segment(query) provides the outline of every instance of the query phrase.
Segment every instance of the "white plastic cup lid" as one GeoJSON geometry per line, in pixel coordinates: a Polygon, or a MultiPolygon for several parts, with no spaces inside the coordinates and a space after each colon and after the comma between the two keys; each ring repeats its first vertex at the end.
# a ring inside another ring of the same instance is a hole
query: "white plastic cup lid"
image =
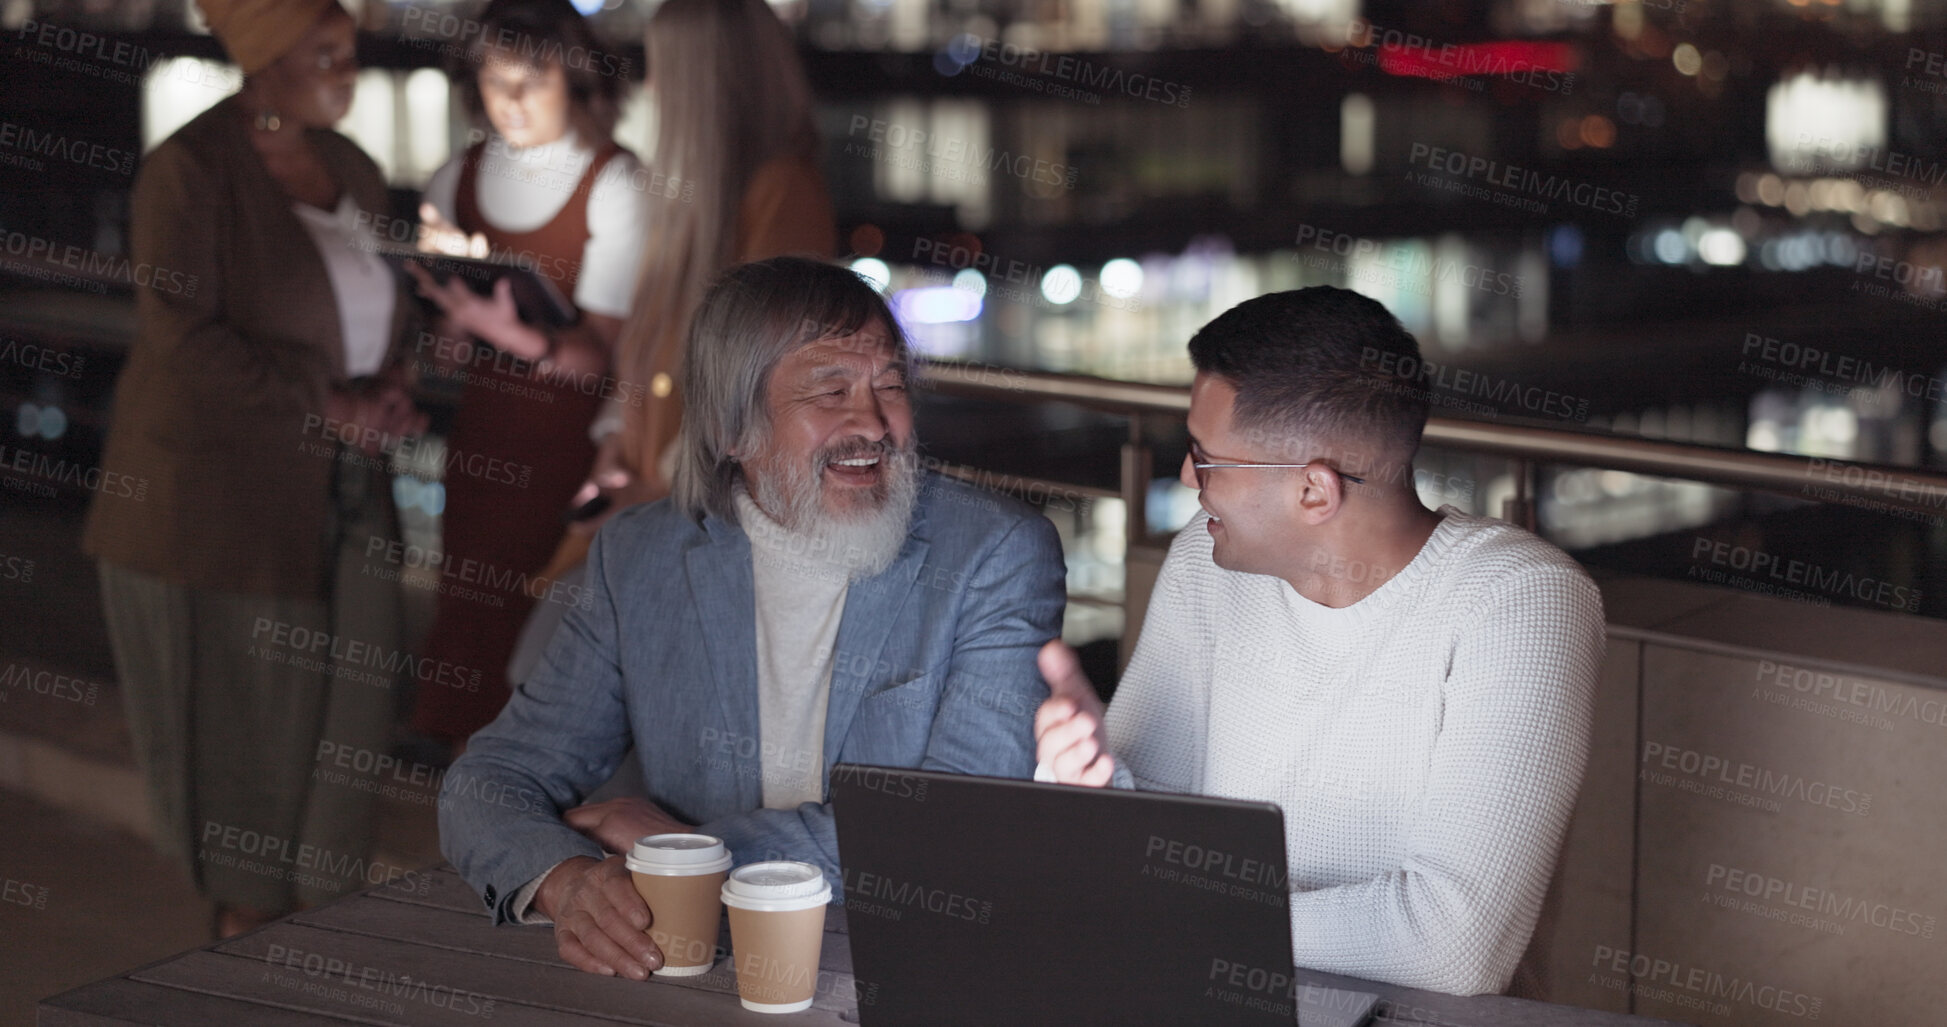
{"type": "Polygon", "coordinates": [[[703,834],[670,833],[648,836],[638,839],[625,861],[627,868],[635,872],[669,875],[702,875],[728,870],[733,859],[721,839],[703,834]]]}
{"type": "Polygon", "coordinates": [[[769,861],[744,865],[731,872],[722,889],[722,897],[726,903],[750,909],[773,910],[805,908],[830,902],[831,889],[821,870],[813,864],[791,861],[769,861]]]}

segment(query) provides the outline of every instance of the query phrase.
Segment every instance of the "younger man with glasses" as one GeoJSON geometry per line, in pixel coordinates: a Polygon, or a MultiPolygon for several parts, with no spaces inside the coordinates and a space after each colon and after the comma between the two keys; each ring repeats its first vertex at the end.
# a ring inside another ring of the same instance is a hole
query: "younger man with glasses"
{"type": "Polygon", "coordinates": [[[1275,801],[1285,812],[1293,952],[1298,965],[1464,995],[1505,990],[1532,932],[1574,803],[1588,750],[1592,696],[1605,641],[1599,592],[1578,565],[1553,546],[1518,527],[1418,501],[1411,469],[1427,413],[1424,389],[1378,369],[1419,365],[1417,343],[1379,303],[1344,289],[1316,287],[1250,299],[1203,327],[1188,344],[1195,368],[1184,483],[1199,488],[1202,511],[1175,539],[1156,584],[1137,648],[1107,714],[1068,648],[1050,642],[1039,661],[1053,693],[1037,714],[1038,757],[1059,781],[1275,801]]]}

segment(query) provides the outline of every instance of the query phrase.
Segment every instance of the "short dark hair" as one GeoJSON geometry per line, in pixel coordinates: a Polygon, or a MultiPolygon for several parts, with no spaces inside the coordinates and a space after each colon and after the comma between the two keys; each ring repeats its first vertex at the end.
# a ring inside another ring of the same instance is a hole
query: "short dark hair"
{"type": "Polygon", "coordinates": [[[1412,367],[1419,364],[1418,342],[1381,303],[1358,293],[1328,285],[1262,295],[1237,305],[1202,327],[1188,343],[1195,369],[1217,375],[1237,390],[1232,422],[1238,429],[1274,437],[1277,443],[1301,441],[1349,451],[1369,451],[1388,461],[1410,460],[1418,448],[1429,408],[1425,389],[1393,372],[1410,357],[1412,367]]]}
{"type": "Polygon", "coordinates": [[[458,88],[464,108],[477,127],[490,129],[477,77],[489,50],[507,39],[511,51],[536,68],[559,64],[569,92],[569,123],[582,135],[581,144],[597,150],[612,137],[619,114],[622,85],[617,61],[610,57],[589,24],[569,0],[490,0],[477,17],[479,33],[470,37],[449,66],[449,75],[458,88]]]}

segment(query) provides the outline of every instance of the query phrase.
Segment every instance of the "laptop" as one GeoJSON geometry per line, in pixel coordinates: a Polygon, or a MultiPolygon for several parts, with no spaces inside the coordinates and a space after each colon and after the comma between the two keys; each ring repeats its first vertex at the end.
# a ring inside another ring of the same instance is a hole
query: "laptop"
{"type": "Polygon", "coordinates": [[[1086,788],[840,763],[831,772],[831,801],[835,812],[860,1021],[863,1027],[968,1024],[1179,1024],[1355,1027],[1368,1022],[1378,995],[1302,985],[1293,981],[1282,812],[1273,804],[1170,794],[1086,788]]]}

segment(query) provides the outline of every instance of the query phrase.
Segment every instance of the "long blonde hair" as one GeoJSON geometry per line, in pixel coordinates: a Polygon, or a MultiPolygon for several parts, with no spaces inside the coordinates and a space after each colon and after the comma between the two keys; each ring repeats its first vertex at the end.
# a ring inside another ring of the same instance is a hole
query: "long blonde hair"
{"type": "Polygon", "coordinates": [[[647,68],[658,128],[653,168],[677,196],[653,208],[632,313],[619,339],[616,365],[621,379],[648,391],[644,406],[631,407],[622,458],[640,475],[654,475],[659,451],[673,439],[677,365],[692,314],[715,276],[735,260],[740,208],[746,187],[763,164],[788,153],[812,160],[816,150],[811,91],[790,32],[764,0],[664,0],[646,30],[647,68]]]}

